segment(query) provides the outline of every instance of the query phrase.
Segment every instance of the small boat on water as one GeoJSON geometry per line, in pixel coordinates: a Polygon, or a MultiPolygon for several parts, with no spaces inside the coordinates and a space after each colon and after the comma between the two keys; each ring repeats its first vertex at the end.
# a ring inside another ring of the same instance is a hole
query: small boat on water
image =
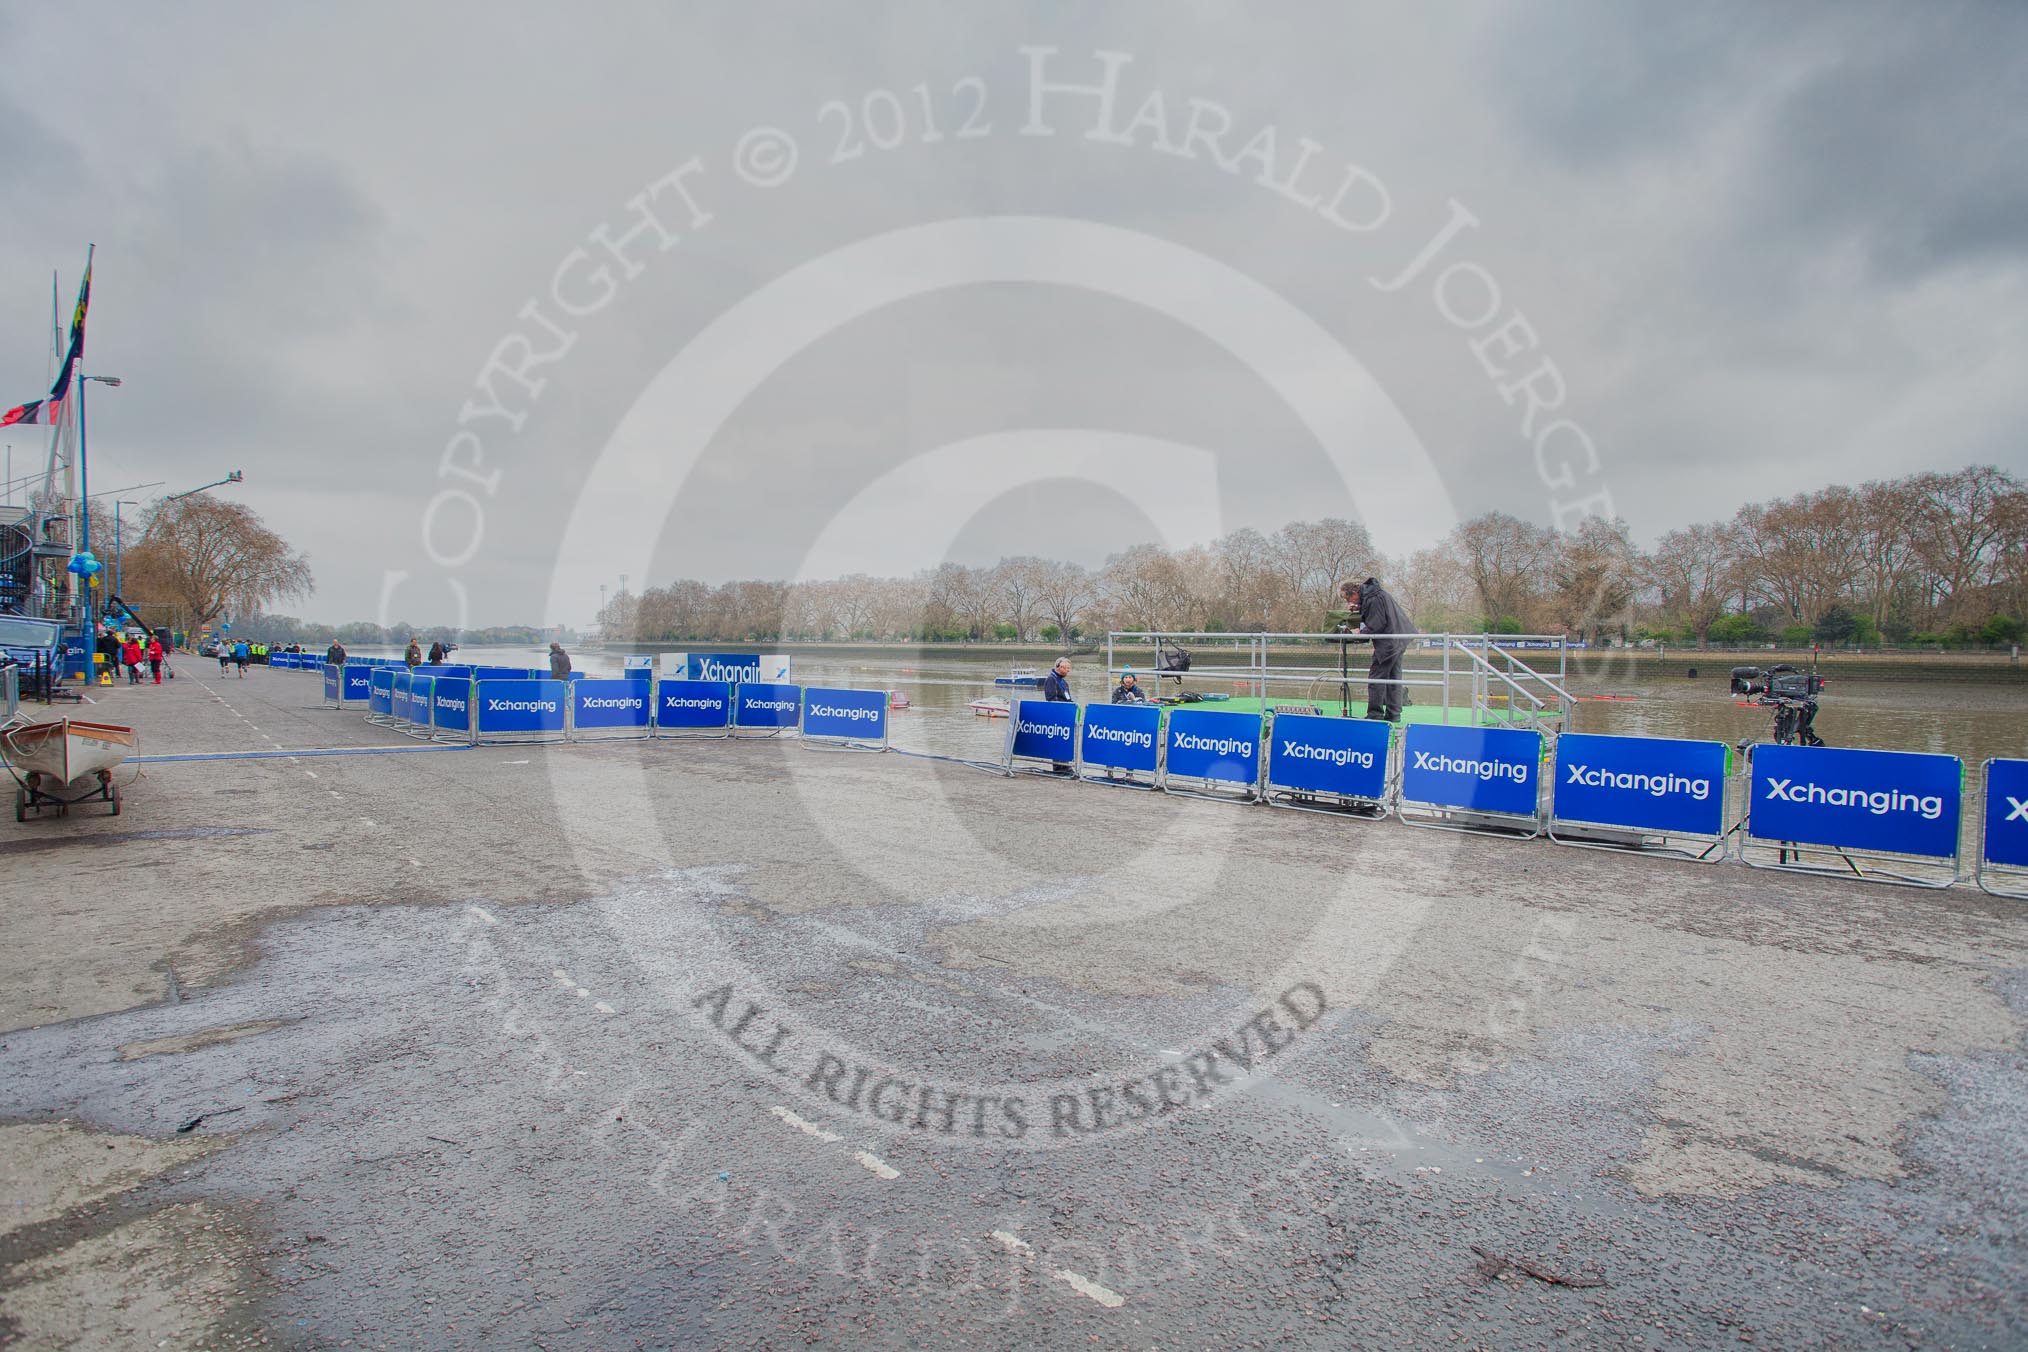
{"type": "Polygon", "coordinates": [[[1010,716],[1010,705],[1006,699],[997,697],[986,697],[970,702],[969,706],[977,717],[1004,718],[1010,716]]]}
{"type": "Polygon", "coordinates": [[[1004,687],[1041,687],[1042,676],[1033,667],[1018,667],[1011,670],[1008,674],[994,678],[994,685],[1004,687]]]}
{"type": "Polygon", "coordinates": [[[17,821],[24,821],[28,812],[54,806],[60,809],[91,800],[110,802],[112,815],[120,814],[119,792],[111,781],[111,770],[139,747],[133,728],[72,718],[25,724],[0,732],[0,756],[17,777],[17,821]],[[75,785],[87,786],[86,791],[70,797],[59,791],[75,785]]]}

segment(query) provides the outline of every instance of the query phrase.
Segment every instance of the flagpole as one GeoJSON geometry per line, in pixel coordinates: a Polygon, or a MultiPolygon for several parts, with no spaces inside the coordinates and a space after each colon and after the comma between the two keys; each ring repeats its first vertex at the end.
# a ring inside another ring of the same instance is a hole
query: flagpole
{"type": "MultiPolygon", "coordinates": [[[[73,319],[73,350],[66,353],[65,360],[73,364],[67,373],[75,384],[78,403],[78,447],[80,534],[81,545],[77,552],[88,555],[90,550],[88,467],[88,448],[86,426],[86,380],[82,377],[84,306],[88,300],[94,245],[89,245],[79,313],[73,319]]],[[[89,683],[94,668],[91,654],[95,650],[97,637],[93,620],[91,575],[78,576],[83,598],[81,609],[81,637],[85,653],[85,681],[89,683]]]]}
{"type": "MultiPolygon", "coordinates": [[[[74,367],[71,373],[76,388],[79,432],[78,453],[80,493],[81,545],[78,553],[90,554],[90,538],[87,437],[86,428],[86,382],[74,367]]],[[[87,662],[85,677],[88,684],[93,670],[91,654],[96,648],[96,634],[93,622],[91,576],[87,574],[79,576],[83,597],[81,628],[87,662]]],[[[80,355],[77,359],[79,367],[83,363],[80,355]]]]}

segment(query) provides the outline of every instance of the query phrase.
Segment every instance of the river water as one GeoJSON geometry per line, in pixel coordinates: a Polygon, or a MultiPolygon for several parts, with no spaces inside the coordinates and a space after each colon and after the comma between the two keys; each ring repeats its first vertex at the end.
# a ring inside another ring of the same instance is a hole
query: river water
{"type": "MultiPolygon", "coordinates": [[[[1831,745],[1958,755],[1972,773],[1987,758],[2028,756],[2028,686],[2001,682],[1896,680],[1877,681],[1837,678],[1822,693],[1816,731],[1831,745]]],[[[890,720],[892,742],[905,749],[971,758],[996,756],[1005,740],[1007,720],[980,716],[970,706],[974,700],[1014,693],[991,682],[1011,669],[1009,657],[898,650],[890,654],[795,655],[796,683],[899,691],[911,704],[890,720]]],[[[1734,744],[1771,738],[1770,711],[1738,705],[1726,688],[1732,657],[1717,654],[1697,679],[1643,680],[1573,676],[1568,687],[1578,701],[1572,724],[1577,732],[1706,739],[1734,744]]],[[[457,661],[511,666],[546,667],[546,648],[473,648],[458,649],[457,661]]],[[[1101,656],[1074,659],[1072,684],[1079,701],[1104,700],[1112,688],[1101,656]]],[[[599,676],[620,674],[621,653],[574,653],[576,669],[599,676]]],[[[1247,694],[1229,680],[1192,677],[1185,687],[1207,693],[1247,694]]],[[[1300,692],[1335,699],[1339,690],[1335,679],[1300,692]]],[[[1452,701],[1462,706],[1470,701],[1464,681],[1453,680],[1452,701]]],[[[1429,686],[1413,692],[1416,702],[1437,702],[1439,691],[1429,686]]],[[[360,656],[397,656],[398,650],[361,649],[360,656]]],[[[1352,698],[1363,697],[1355,664],[1352,698]]]]}

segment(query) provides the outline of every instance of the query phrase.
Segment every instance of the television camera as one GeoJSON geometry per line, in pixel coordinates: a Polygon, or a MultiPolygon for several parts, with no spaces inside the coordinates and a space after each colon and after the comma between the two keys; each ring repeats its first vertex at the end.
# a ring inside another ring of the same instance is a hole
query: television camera
{"type": "Polygon", "coordinates": [[[1822,746],[1826,743],[1814,731],[1814,719],[1819,707],[1816,697],[1827,682],[1813,670],[1806,672],[1790,664],[1782,663],[1766,668],[1743,666],[1732,668],[1729,688],[1735,696],[1749,697],[1739,702],[1773,709],[1774,741],[1780,745],[1822,746]]]}

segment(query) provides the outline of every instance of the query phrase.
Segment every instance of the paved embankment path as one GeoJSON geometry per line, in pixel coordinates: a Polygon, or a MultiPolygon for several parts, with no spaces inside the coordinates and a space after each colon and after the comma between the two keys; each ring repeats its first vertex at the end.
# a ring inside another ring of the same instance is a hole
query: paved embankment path
{"type": "Polygon", "coordinates": [[[172,684],[98,691],[94,715],[138,726],[146,755],[247,755],[143,764],[119,819],[81,812],[0,832],[0,1180],[0,1312],[29,1342],[563,1347],[745,1345],[1494,1346],[2017,1345],[2022,1339],[2028,929],[2022,910],[1962,888],[1938,894],[1656,861],[980,772],[955,763],[723,740],[305,756],[418,743],[322,705],[317,677],[255,668],[242,681],[185,658],[172,684]]]}

